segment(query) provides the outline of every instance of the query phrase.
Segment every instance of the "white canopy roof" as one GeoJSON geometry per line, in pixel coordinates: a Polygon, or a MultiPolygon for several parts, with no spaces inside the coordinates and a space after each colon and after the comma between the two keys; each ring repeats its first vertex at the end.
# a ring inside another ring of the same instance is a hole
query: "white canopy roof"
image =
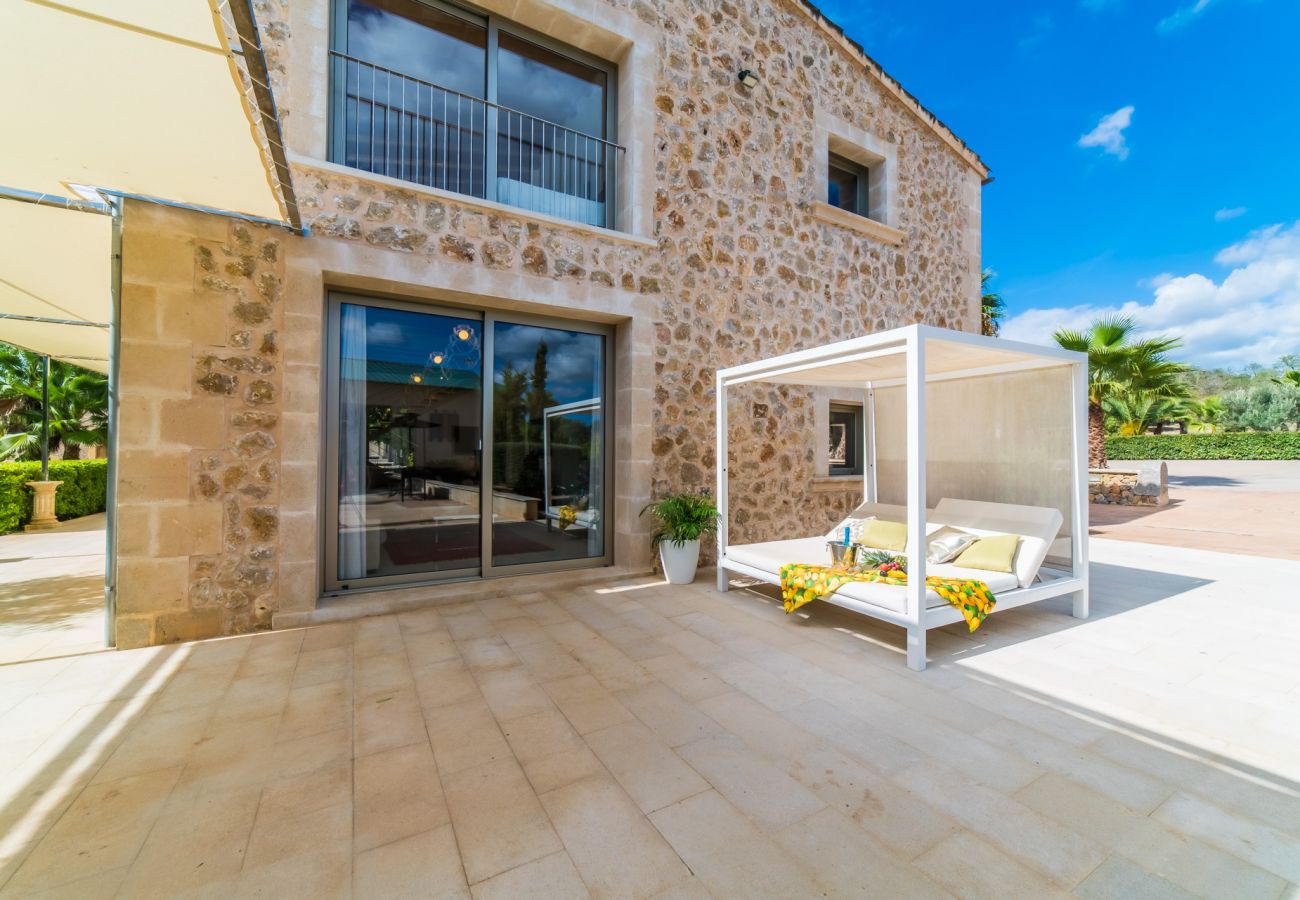
{"type": "MultiPolygon", "coordinates": [[[[0,192],[62,199],[92,195],[85,189],[140,197],[296,224],[296,213],[260,49],[247,0],[8,0],[0,6],[0,82],[8,86],[4,107],[6,136],[0,143],[0,192]],[[239,54],[229,47],[227,28],[238,33],[239,54]]],[[[111,220],[102,215],[6,199],[0,200],[0,314],[106,323],[110,322],[111,220]]],[[[0,339],[105,371],[108,357],[108,329],[2,318],[0,339]]]]}
{"type": "Polygon", "coordinates": [[[759,381],[814,386],[863,388],[868,382],[879,388],[902,383],[906,379],[908,341],[914,339],[925,343],[924,361],[927,380],[931,380],[1071,365],[1080,362],[1080,354],[1054,347],[1047,347],[922,325],[912,325],[719,370],[716,376],[723,385],[759,381]]]}

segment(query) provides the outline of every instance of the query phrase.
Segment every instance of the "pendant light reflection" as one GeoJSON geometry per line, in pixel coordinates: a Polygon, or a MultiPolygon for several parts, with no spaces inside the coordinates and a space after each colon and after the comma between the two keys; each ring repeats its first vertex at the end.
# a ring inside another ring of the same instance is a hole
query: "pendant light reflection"
{"type": "Polygon", "coordinates": [[[481,344],[479,335],[472,324],[458,323],[451,328],[446,347],[442,350],[430,353],[422,371],[414,373],[410,376],[411,383],[418,385],[429,383],[446,383],[452,380],[456,371],[471,371],[477,373],[481,357],[481,344]]]}

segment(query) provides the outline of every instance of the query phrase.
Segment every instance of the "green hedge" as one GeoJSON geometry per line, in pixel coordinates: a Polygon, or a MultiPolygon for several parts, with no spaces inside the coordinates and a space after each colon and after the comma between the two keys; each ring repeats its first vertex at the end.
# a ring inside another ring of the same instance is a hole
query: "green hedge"
{"type": "Polygon", "coordinates": [[[1300,459],[1300,433],[1288,432],[1235,432],[1211,434],[1115,436],[1106,438],[1106,450],[1109,458],[1122,460],[1259,460],[1300,459]]]}
{"type": "MultiPolygon", "coordinates": [[[[51,460],[50,465],[50,479],[63,482],[56,493],[56,515],[60,520],[69,519],[104,511],[106,507],[107,460],[51,460]]],[[[41,469],[39,462],[0,463],[0,534],[16,530],[31,520],[33,491],[24,486],[26,482],[40,479],[41,469]]]]}

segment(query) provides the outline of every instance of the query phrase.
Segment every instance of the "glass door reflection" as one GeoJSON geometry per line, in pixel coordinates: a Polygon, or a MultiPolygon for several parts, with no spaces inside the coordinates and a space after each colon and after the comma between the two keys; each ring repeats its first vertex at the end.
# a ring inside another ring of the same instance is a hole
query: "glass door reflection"
{"type": "Polygon", "coordinates": [[[493,513],[491,533],[493,567],[600,557],[604,555],[605,409],[605,339],[601,334],[497,321],[493,329],[493,398],[493,513]]]}
{"type": "Polygon", "coordinates": [[[444,574],[479,571],[481,558],[481,485],[480,452],[482,409],[481,320],[345,303],[339,307],[337,582],[435,572],[444,574]]]}

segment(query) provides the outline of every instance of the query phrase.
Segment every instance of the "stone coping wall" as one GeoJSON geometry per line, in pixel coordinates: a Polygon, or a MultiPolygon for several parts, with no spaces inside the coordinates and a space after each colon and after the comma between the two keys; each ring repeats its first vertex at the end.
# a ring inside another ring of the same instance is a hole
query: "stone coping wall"
{"type": "Polygon", "coordinates": [[[1168,502],[1167,465],[1163,462],[1157,462],[1132,470],[1089,470],[1089,502],[1100,504],[1142,506],[1165,506],[1168,502]]]}

